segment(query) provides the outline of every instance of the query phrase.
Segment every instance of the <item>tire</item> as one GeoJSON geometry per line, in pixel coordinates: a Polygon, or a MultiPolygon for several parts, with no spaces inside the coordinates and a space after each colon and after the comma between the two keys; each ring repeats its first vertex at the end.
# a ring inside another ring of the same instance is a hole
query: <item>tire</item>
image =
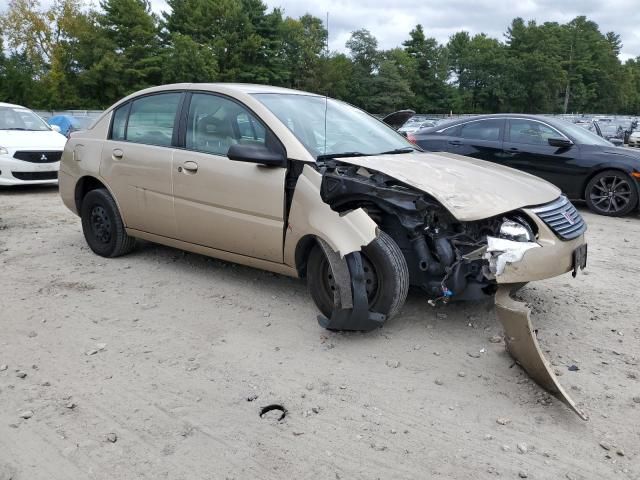
{"type": "Polygon", "coordinates": [[[626,215],[636,208],[638,204],[638,192],[636,183],[630,176],[623,172],[618,170],[605,170],[595,175],[588,184],[585,190],[585,199],[588,206],[593,212],[601,215],[617,217],[626,215]]]}
{"type": "Polygon", "coordinates": [[[130,252],[135,246],[135,238],[127,235],[124,224],[120,215],[115,201],[106,189],[96,189],[88,192],[82,200],[81,213],[82,228],[87,243],[93,252],[101,256],[111,258],[120,256],[130,252]]]}
{"type": "MultiPolygon", "coordinates": [[[[392,238],[380,230],[378,237],[368,245],[361,250],[369,301],[369,311],[383,314],[389,319],[397,315],[404,304],[408,293],[409,285],[409,274],[406,261],[400,249],[392,238]]],[[[310,294],[315,304],[325,317],[330,318],[334,307],[333,293],[331,289],[331,274],[328,261],[321,247],[317,244],[312,250],[309,256],[307,266],[307,282],[310,294]]]]}

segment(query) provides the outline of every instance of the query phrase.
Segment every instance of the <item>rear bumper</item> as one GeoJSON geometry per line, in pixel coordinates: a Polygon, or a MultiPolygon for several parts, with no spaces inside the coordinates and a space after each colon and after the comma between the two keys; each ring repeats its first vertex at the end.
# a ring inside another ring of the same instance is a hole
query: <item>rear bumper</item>
{"type": "Polygon", "coordinates": [[[28,185],[29,184],[58,184],[58,174],[60,162],[42,163],[34,163],[16,159],[6,156],[0,156],[0,186],[28,185]]]}

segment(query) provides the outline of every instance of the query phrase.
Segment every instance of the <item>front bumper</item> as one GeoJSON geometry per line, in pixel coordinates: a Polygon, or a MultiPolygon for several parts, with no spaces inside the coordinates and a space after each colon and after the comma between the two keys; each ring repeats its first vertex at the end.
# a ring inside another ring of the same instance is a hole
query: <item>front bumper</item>
{"type": "Polygon", "coordinates": [[[631,147],[640,147],[640,138],[629,138],[628,142],[628,146],[631,147]]]}
{"type": "Polygon", "coordinates": [[[562,240],[531,210],[525,208],[524,212],[535,222],[538,229],[538,237],[536,241],[541,248],[533,248],[526,251],[519,262],[507,263],[502,273],[496,275],[496,281],[500,284],[523,283],[554,277],[574,270],[574,252],[582,245],[586,243],[584,234],[570,240],[562,240]]]}
{"type": "Polygon", "coordinates": [[[534,381],[554,395],[569,407],[584,420],[588,420],[586,413],[578,407],[558,381],[550,363],[545,357],[537,341],[536,332],[531,323],[530,316],[530,310],[525,303],[514,300],[511,296],[512,291],[517,287],[513,285],[500,285],[495,297],[496,314],[504,329],[505,344],[508,351],[516,361],[529,375],[534,381]]]}
{"type": "Polygon", "coordinates": [[[28,185],[33,184],[58,184],[58,174],[60,162],[42,163],[36,163],[20,160],[3,154],[0,158],[0,186],[28,185]]]}

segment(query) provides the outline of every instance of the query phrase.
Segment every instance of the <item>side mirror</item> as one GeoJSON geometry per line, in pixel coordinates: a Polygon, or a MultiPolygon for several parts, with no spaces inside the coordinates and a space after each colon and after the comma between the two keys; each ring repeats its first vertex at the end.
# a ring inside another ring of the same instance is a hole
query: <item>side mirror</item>
{"type": "Polygon", "coordinates": [[[241,144],[233,144],[229,149],[227,153],[228,158],[235,161],[247,162],[270,166],[285,166],[285,159],[284,155],[278,152],[273,152],[264,146],[241,144]]]}
{"type": "Polygon", "coordinates": [[[566,148],[570,147],[574,144],[572,141],[565,138],[549,138],[548,141],[549,145],[555,147],[562,148],[566,148]]]}
{"type": "Polygon", "coordinates": [[[61,133],[61,130],[59,126],[57,125],[50,125],[51,130],[52,130],[58,133],[61,133]]]}

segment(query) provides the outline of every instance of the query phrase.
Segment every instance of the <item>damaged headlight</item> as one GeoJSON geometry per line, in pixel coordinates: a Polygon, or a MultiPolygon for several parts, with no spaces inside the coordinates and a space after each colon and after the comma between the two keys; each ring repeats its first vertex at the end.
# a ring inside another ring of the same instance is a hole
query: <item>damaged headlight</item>
{"type": "Polygon", "coordinates": [[[505,218],[500,228],[499,234],[499,238],[520,242],[535,242],[535,236],[533,231],[526,221],[520,218],[512,219],[505,218]]]}

